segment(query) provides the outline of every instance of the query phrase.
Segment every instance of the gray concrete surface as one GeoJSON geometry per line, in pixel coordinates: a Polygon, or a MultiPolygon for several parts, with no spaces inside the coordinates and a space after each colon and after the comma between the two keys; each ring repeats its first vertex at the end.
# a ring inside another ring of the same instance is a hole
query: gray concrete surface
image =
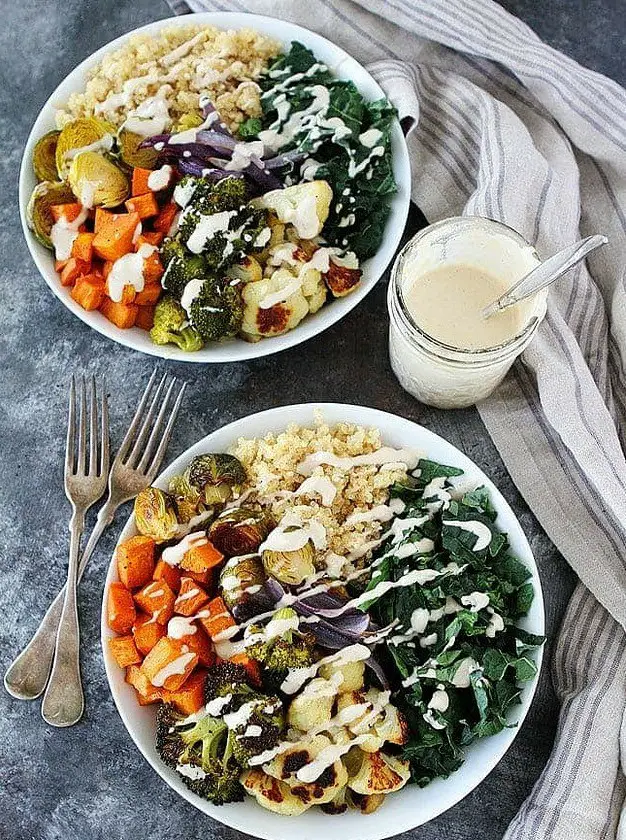
{"type": "MultiPolygon", "coordinates": [[[[119,441],[139,393],[155,363],[104,339],[77,320],[51,295],[31,261],[21,233],[17,207],[17,177],[23,146],[37,112],[55,86],[77,63],[101,45],[132,28],[169,14],[163,0],[20,0],[3,6],[3,26],[0,34],[0,162],[2,202],[0,208],[0,270],[3,313],[0,344],[0,671],[28,639],[65,574],[68,508],[61,485],[67,386],[71,372],[105,374],[109,382],[114,443],[119,441]]],[[[0,689],[0,840],[162,840],[166,838],[232,840],[239,835],[204,816],[174,794],[147,765],[128,737],[108,690],[99,647],[99,616],[104,568],[127,511],[123,511],[105,537],[81,589],[80,603],[87,712],[79,725],[63,732],[44,725],[37,704],[15,702],[0,689]]],[[[475,411],[443,412],[424,408],[404,394],[394,380],[387,361],[384,287],[382,283],[349,317],[316,339],[285,353],[235,366],[168,365],[191,385],[168,456],[173,458],[206,433],[235,418],[276,405],[305,401],[344,401],[375,406],[414,419],[449,439],[478,463],[501,488],[521,520],[539,563],[546,597],[549,633],[553,639],[575,579],[518,495],[475,411]]],[[[497,840],[529,791],[550,752],[559,713],[546,666],[533,708],[514,746],[490,777],[460,804],[435,821],[407,835],[420,840],[497,840]]],[[[621,0],[505,0],[504,6],[517,13],[553,45],[624,83],[626,64],[621,48],[626,27],[621,0]]],[[[414,211],[407,230],[411,232],[422,222],[414,211]]]]}

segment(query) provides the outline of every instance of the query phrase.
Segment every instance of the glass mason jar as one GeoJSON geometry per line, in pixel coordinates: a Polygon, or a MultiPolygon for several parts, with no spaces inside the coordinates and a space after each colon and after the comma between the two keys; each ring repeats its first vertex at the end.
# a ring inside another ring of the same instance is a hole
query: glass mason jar
{"type": "Polygon", "coordinates": [[[524,325],[520,332],[499,345],[478,349],[465,349],[445,344],[429,335],[418,326],[406,305],[403,293],[409,283],[414,283],[421,275],[447,264],[471,266],[503,280],[503,291],[538,265],[540,261],[536,252],[517,232],[502,223],[476,216],[449,218],[429,226],[421,231],[407,243],[397,257],[392,270],[387,299],[390,318],[389,349],[392,368],[402,387],[423,403],[442,408],[456,408],[467,407],[488,396],[502,380],[516,358],[529,344],[546,312],[547,289],[518,304],[524,325]]]}

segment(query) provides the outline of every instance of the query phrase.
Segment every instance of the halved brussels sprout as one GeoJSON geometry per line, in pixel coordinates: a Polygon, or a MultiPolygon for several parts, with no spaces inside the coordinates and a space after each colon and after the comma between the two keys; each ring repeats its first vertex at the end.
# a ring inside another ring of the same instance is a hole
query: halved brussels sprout
{"type": "Polygon", "coordinates": [[[148,487],[141,491],[135,499],[134,508],[135,522],[140,533],[151,537],[158,543],[168,541],[176,536],[178,529],[178,521],[174,501],[170,495],[155,487],[148,487]]]}
{"type": "Polygon", "coordinates": [[[212,523],[209,533],[210,541],[227,557],[255,553],[275,525],[265,513],[249,508],[241,507],[223,511],[212,523]]]}
{"type": "Polygon", "coordinates": [[[81,149],[92,151],[102,150],[109,151],[112,146],[115,129],[107,123],[94,117],[74,120],[66,124],[58,138],[55,154],[56,164],[59,176],[64,179],[66,178],[73,158],[79,154],[81,149]]]}
{"type": "Polygon", "coordinates": [[[301,549],[281,552],[265,549],[262,554],[263,564],[267,573],[283,583],[291,585],[298,585],[315,573],[314,561],[315,557],[315,547],[310,539],[301,549]]]}
{"type": "Polygon", "coordinates": [[[225,503],[239,493],[248,478],[244,467],[235,457],[224,453],[200,455],[193,459],[186,471],[185,475],[191,486],[195,487],[203,494],[206,505],[212,505],[225,503]]]}
{"type": "Polygon", "coordinates": [[[120,159],[128,166],[132,168],[155,169],[159,154],[154,148],[146,148],[142,149],[138,148],[145,138],[140,135],[122,128],[117,136],[120,159]]]}
{"type": "Polygon", "coordinates": [[[55,220],[51,211],[52,206],[75,202],[75,197],[69,186],[64,183],[45,181],[38,184],[33,191],[27,207],[27,222],[35,237],[44,247],[54,250],[50,236],[51,230],[55,220]]]}
{"type": "Polygon", "coordinates": [[[204,504],[198,488],[192,487],[184,474],[180,474],[171,479],[169,485],[169,493],[173,497],[177,512],[179,521],[184,524],[189,522],[193,518],[204,510],[204,504]]]}
{"type": "Polygon", "coordinates": [[[106,208],[116,207],[126,199],[130,192],[130,186],[128,178],[124,172],[110,160],[98,152],[90,151],[81,153],[74,158],[69,169],[68,180],[73,192],[84,206],[98,206],[106,208]]]}
{"type": "Polygon", "coordinates": [[[219,584],[223,599],[228,608],[232,610],[236,607],[241,607],[242,603],[262,587],[267,579],[259,556],[249,556],[240,558],[234,558],[234,562],[227,562],[220,575],[219,584]]]}
{"type": "Polygon", "coordinates": [[[38,182],[47,181],[55,182],[58,178],[58,174],[55,155],[60,131],[54,130],[48,132],[39,139],[35,145],[33,152],[32,164],[35,175],[38,182]]]}

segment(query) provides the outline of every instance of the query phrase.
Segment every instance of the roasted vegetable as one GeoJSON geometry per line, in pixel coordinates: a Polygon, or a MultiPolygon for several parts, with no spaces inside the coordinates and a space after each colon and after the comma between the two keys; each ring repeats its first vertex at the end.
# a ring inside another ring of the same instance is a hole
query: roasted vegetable
{"type": "Polygon", "coordinates": [[[326,724],[331,720],[337,692],[336,686],[321,678],[314,678],[306,685],[302,691],[295,696],[289,705],[287,719],[289,726],[304,732],[314,730],[321,731],[326,724]]]}
{"type": "Polygon", "coordinates": [[[196,351],[202,348],[203,342],[196,330],[191,326],[187,325],[186,314],[180,305],[171,297],[166,296],[157,303],[154,315],[154,325],[150,331],[150,336],[153,342],[160,345],[174,344],[186,352],[196,351]]]}
{"type": "Polygon", "coordinates": [[[44,247],[52,250],[53,246],[50,237],[51,230],[55,220],[51,210],[53,206],[66,204],[74,201],[74,196],[70,187],[63,183],[45,181],[38,184],[33,191],[27,207],[27,222],[35,237],[44,247]]]}
{"type": "Polygon", "coordinates": [[[165,268],[165,272],[161,281],[164,288],[180,302],[186,286],[191,280],[209,278],[209,273],[204,258],[200,255],[192,254],[178,239],[168,238],[162,245],[160,251],[160,258],[165,268]]]}
{"type": "Polygon", "coordinates": [[[262,553],[263,564],[267,573],[282,583],[293,585],[298,585],[315,573],[315,549],[312,541],[308,540],[301,548],[291,551],[277,551],[264,549],[262,553]]]}
{"type": "MultiPolygon", "coordinates": [[[[251,554],[257,551],[259,547],[274,526],[273,522],[265,512],[245,507],[239,507],[223,511],[212,523],[209,532],[209,536],[214,545],[227,557],[251,554]]],[[[259,564],[263,580],[262,567],[259,559],[259,564]]],[[[250,581],[247,585],[251,585],[254,581],[250,581]]]]}
{"type": "Polygon", "coordinates": [[[276,813],[289,816],[296,816],[305,812],[313,803],[309,802],[305,803],[293,793],[286,783],[270,776],[260,768],[255,767],[242,774],[241,782],[246,791],[254,797],[259,805],[276,813]]]}
{"type": "Polygon", "coordinates": [[[252,555],[241,557],[234,557],[223,568],[220,577],[219,584],[223,599],[230,610],[239,605],[250,596],[248,591],[251,587],[255,593],[263,586],[266,579],[262,564],[259,557],[252,555]]]}
{"type": "Polygon", "coordinates": [[[139,146],[145,138],[135,133],[122,128],[119,132],[117,138],[120,159],[130,168],[155,169],[157,164],[158,156],[158,152],[151,148],[144,148],[140,149],[139,146]]]}
{"type": "Polygon", "coordinates": [[[113,145],[113,139],[114,129],[107,123],[94,117],[73,120],[65,125],[58,138],[55,154],[57,170],[60,177],[66,179],[72,161],[77,155],[87,151],[94,152],[110,151],[113,145]]]}
{"type": "Polygon", "coordinates": [[[60,131],[55,130],[48,132],[39,139],[34,147],[32,160],[34,173],[38,182],[47,181],[56,182],[59,177],[57,169],[55,154],[60,131]]]}
{"type": "Polygon", "coordinates": [[[308,805],[323,804],[334,800],[348,781],[348,773],[339,759],[320,771],[315,779],[309,780],[306,776],[306,770],[324,750],[332,747],[332,742],[327,736],[318,734],[301,740],[266,764],[264,768],[271,777],[281,780],[299,800],[308,805]],[[304,775],[305,781],[300,777],[304,775]]]}
{"type": "Polygon", "coordinates": [[[241,326],[243,315],[243,308],[240,295],[237,289],[222,280],[207,280],[199,294],[192,302],[189,310],[190,320],[192,324],[204,341],[216,341],[235,336],[241,326]]]}
{"type": "Polygon", "coordinates": [[[408,762],[382,752],[365,752],[359,749],[352,749],[348,755],[345,763],[350,777],[348,783],[349,788],[356,793],[365,795],[384,794],[399,790],[407,783],[410,777],[410,767],[408,762]]]}
{"type": "Polygon", "coordinates": [[[127,175],[116,165],[102,154],[94,151],[85,151],[75,156],[72,161],[67,174],[67,178],[74,193],[85,207],[98,206],[107,208],[119,206],[130,195],[130,184],[127,175]]]}
{"type": "Polygon", "coordinates": [[[135,500],[134,507],[135,522],[140,533],[152,537],[158,543],[168,541],[176,536],[178,529],[178,521],[174,501],[171,496],[158,488],[149,487],[139,492],[135,500]]]}
{"type": "Polygon", "coordinates": [[[332,189],[326,181],[319,180],[299,184],[280,190],[274,190],[252,201],[252,206],[272,210],[281,222],[294,225],[299,237],[303,239],[312,239],[321,233],[324,223],[328,217],[330,205],[333,197],[332,189]]]}
{"type": "MultiPolygon", "coordinates": [[[[270,690],[275,691],[279,689],[286,676],[289,668],[308,667],[315,661],[315,639],[312,634],[302,633],[298,630],[299,621],[296,612],[290,608],[281,608],[275,612],[262,633],[262,640],[256,641],[246,647],[247,655],[263,665],[262,678],[264,683],[270,690]]],[[[245,633],[252,639],[261,632],[255,625],[251,625],[245,633]]]]}
{"type": "Polygon", "coordinates": [[[183,473],[174,477],[170,480],[169,489],[169,493],[173,497],[177,512],[180,523],[187,523],[194,517],[205,510],[201,495],[197,488],[191,486],[183,473]]]}
{"type": "Polygon", "coordinates": [[[224,503],[240,493],[241,489],[246,482],[247,476],[245,469],[239,460],[233,456],[225,453],[210,453],[194,457],[186,471],[185,475],[190,485],[196,488],[203,494],[204,502],[208,505],[212,505],[224,503]]]}
{"type": "Polygon", "coordinates": [[[257,341],[262,337],[280,335],[296,327],[309,312],[309,307],[299,280],[289,270],[281,268],[274,271],[270,277],[244,285],[241,292],[244,306],[241,328],[244,337],[252,341],[257,341]]]}
{"type": "Polygon", "coordinates": [[[227,271],[227,275],[230,279],[244,283],[254,282],[262,279],[262,269],[260,264],[253,256],[245,256],[243,259],[229,267],[227,271]]]}

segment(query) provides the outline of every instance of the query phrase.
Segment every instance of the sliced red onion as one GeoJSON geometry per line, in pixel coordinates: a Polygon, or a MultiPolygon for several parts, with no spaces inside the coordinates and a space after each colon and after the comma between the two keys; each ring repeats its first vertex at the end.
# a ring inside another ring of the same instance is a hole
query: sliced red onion
{"type": "Polygon", "coordinates": [[[389,690],[390,686],[389,682],[382,666],[375,660],[373,656],[371,656],[365,660],[365,665],[372,670],[378,679],[384,690],[389,690]]]}
{"type": "Polygon", "coordinates": [[[300,151],[295,150],[266,159],[263,161],[266,169],[271,170],[290,164],[298,162],[307,156],[307,153],[300,151]]]}
{"type": "Polygon", "coordinates": [[[213,147],[221,151],[232,151],[237,143],[234,137],[212,129],[201,129],[196,136],[196,142],[204,143],[213,147]]]}
{"type": "MultiPolygon", "coordinates": [[[[231,133],[225,124],[220,119],[211,124],[213,130],[218,132],[226,136],[232,137],[231,133]]],[[[211,113],[216,113],[216,109],[212,102],[208,101],[203,104],[201,111],[205,122],[211,113]]]]}

